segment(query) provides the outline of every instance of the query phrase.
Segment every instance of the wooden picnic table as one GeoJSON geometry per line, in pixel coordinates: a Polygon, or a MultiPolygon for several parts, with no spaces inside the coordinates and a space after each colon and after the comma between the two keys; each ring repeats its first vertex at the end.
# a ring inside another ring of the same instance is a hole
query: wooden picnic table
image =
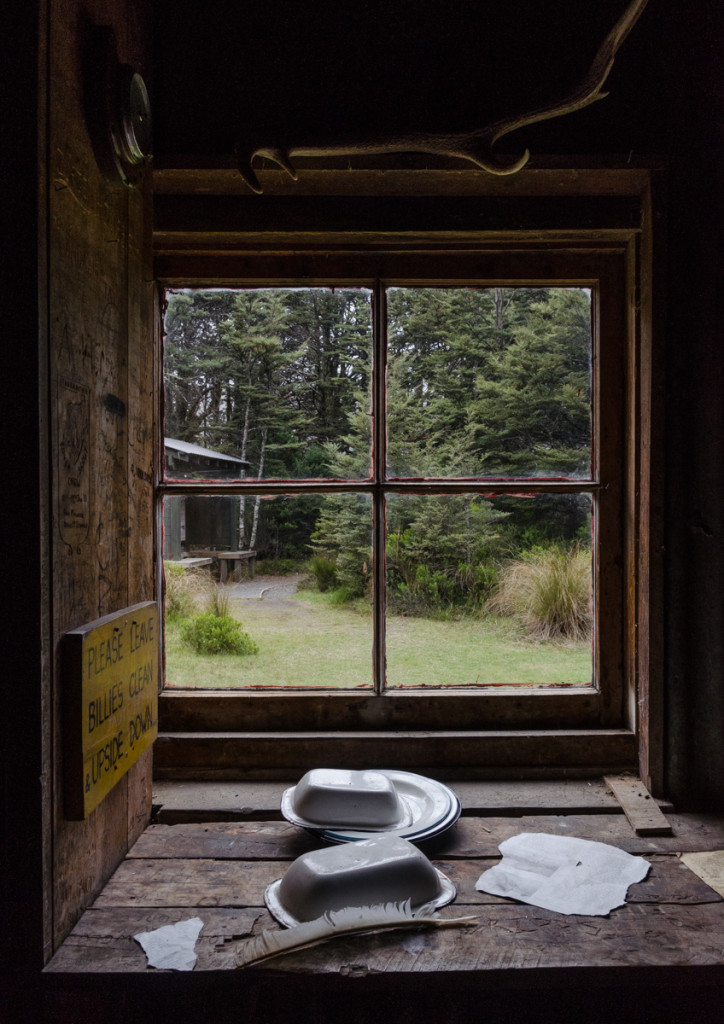
{"type": "Polygon", "coordinates": [[[239,551],[217,550],[194,550],[189,552],[190,556],[196,558],[212,558],[219,561],[220,569],[220,582],[225,583],[231,570],[234,582],[239,582],[241,578],[241,570],[243,562],[248,562],[250,577],[254,579],[256,566],[257,552],[253,550],[239,551]]]}

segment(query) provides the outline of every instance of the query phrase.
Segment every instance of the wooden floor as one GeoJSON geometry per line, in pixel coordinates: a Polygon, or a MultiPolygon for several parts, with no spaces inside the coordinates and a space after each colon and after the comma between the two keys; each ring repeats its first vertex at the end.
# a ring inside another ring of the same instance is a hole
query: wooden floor
{"type": "MultiPolygon", "coordinates": [[[[480,923],[461,930],[407,932],[342,939],[244,970],[244,976],[338,975],[344,977],[401,976],[428,974],[487,978],[564,971],[569,981],[615,968],[617,980],[644,976],[673,978],[694,970],[697,977],[721,984],[724,959],[724,900],[680,861],[679,853],[724,849],[724,818],[667,813],[674,835],[639,837],[613,800],[602,800],[600,788],[590,791],[588,801],[573,800],[573,813],[516,814],[514,806],[483,814],[473,806],[487,801],[464,798],[465,785],[460,785],[464,814],[454,828],[421,847],[457,887],[457,900],[441,912],[446,917],[472,912],[480,923]],[[498,844],[519,832],[544,832],[602,841],[646,858],[652,865],[647,879],[629,889],[627,904],[604,918],[561,915],[475,891],[476,878],[499,859],[498,844]]],[[[319,845],[315,838],[281,820],[249,820],[255,809],[247,806],[239,814],[244,820],[182,822],[150,825],[46,968],[50,974],[127,972],[157,975],[132,935],[197,915],[205,923],[196,946],[198,957],[194,978],[204,972],[231,972],[238,942],[266,927],[278,927],[264,907],[264,891],[298,855],[319,845]]],[[[256,805],[260,816],[271,813],[262,799],[256,805]]],[[[547,803],[533,796],[523,803],[547,803]]],[[[218,806],[207,816],[220,816],[218,806]]]]}

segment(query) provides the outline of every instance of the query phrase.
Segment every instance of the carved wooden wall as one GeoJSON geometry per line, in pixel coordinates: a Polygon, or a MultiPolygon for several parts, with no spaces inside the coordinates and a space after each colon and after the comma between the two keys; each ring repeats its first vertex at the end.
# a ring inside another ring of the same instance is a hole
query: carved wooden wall
{"type": "Polygon", "coordinates": [[[88,15],[94,24],[114,27],[120,59],[141,69],[148,38],[135,0],[86,3],[52,0],[49,13],[48,166],[48,290],[51,517],[52,746],[52,939],[58,944],[149,820],[151,796],[151,751],[147,752],[85,821],[70,821],[64,816],[62,742],[63,681],[59,668],[59,646],[64,632],[101,616],[154,597],[152,489],[153,419],[152,291],[149,255],[150,174],[133,190],[105,179],[98,168],[85,119],[82,65],[88,15]]]}

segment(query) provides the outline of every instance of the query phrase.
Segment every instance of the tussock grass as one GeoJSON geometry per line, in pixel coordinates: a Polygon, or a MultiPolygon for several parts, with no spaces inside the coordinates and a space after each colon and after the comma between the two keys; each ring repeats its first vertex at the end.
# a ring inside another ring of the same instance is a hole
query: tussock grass
{"type": "Polygon", "coordinates": [[[487,604],[487,610],[497,615],[518,617],[530,637],[542,641],[568,640],[579,641],[589,639],[592,631],[591,572],[591,556],[589,551],[577,547],[569,549],[555,548],[534,551],[504,567],[496,591],[487,604]]]}
{"type": "Polygon", "coordinates": [[[214,586],[213,592],[210,595],[208,601],[208,610],[215,616],[219,618],[228,618],[232,616],[231,604],[231,600],[229,591],[218,586],[214,586]]]}
{"type": "Polygon", "coordinates": [[[227,614],[214,609],[213,602],[217,599],[218,587],[208,571],[200,567],[185,568],[176,564],[164,562],[165,590],[165,620],[172,622],[182,620],[209,610],[213,611],[217,614],[227,614]]]}

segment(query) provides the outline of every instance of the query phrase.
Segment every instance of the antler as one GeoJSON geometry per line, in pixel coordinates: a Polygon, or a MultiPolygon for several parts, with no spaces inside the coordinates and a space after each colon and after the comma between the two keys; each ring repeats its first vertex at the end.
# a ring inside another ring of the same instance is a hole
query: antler
{"type": "Polygon", "coordinates": [[[444,157],[462,158],[493,175],[512,175],[528,163],[529,153],[527,148],[520,157],[507,164],[496,161],[491,150],[500,138],[528,125],[577,111],[606,96],[602,89],[613,65],[616,54],[646,6],[648,0],[633,0],[602,42],[586,75],[573,92],[558,102],[496,122],[484,128],[464,133],[438,134],[412,133],[406,135],[313,145],[295,145],[286,149],[279,147],[258,147],[247,155],[239,154],[239,169],[241,176],[253,191],[261,194],[262,188],[251,165],[254,156],[264,157],[277,164],[296,181],[297,176],[292,157],[326,157],[393,154],[415,152],[444,157]]]}
{"type": "Polygon", "coordinates": [[[633,0],[601,44],[586,75],[571,95],[553,104],[496,123],[479,133],[472,132],[471,135],[485,140],[490,148],[500,138],[522,127],[535,123],[577,111],[607,96],[602,89],[613,65],[617,51],[626,38],[646,6],[648,0],[633,0]]]}

